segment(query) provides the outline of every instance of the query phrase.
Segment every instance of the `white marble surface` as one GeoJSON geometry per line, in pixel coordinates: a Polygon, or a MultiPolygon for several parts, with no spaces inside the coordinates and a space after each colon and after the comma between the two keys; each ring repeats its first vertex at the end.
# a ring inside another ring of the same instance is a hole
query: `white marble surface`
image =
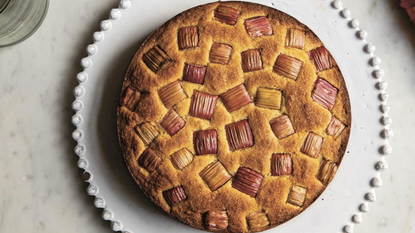
{"type": "MultiPolygon", "coordinates": [[[[8,48],[0,48],[0,232],[58,232],[62,233],[71,232],[110,232],[109,224],[100,217],[101,211],[92,207],[92,199],[85,194],[86,185],[80,181],[81,171],[76,168],[77,157],[73,153],[74,142],[70,138],[74,127],[69,123],[73,112],[69,107],[73,100],[72,91],[76,84],[76,75],[81,69],[79,62],[82,57],[86,56],[85,47],[92,42],[92,32],[98,30],[100,21],[107,18],[109,10],[117,5],[117,0],[79,0],[77,1],[51,1],[49,12],[42,27],[30,38],[22,43],[8,48]]],[[[415,94],[412,90],[415,86],[414,66],[415,62],[415,28],[411,25],[405,12],[399,8],[398,0],[344,0],[344,6],[351,10],[352,16],[360,20],[361,26],[369,32],[368,40],[375,44],[377,48],[376,54],[382,58],[382,66],[386,73],[385,80],[389,82],[388,92],[391,97],[389,101],[395,136],[390,141],[395,151],[388,158],[389,169],[382,174],[384,186],[377,191],[377,202],[369,206],[371,211],[363,216],[363,223],[355,227],[355,232],[415,232],[415,168],[415,158],[413,146],[415,123],[414,118],[415,94]]]]}

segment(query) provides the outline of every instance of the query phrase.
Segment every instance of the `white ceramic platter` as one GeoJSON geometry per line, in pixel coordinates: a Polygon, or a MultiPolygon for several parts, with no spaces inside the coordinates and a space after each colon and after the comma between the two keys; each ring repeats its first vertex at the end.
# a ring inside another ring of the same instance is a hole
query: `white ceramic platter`
{"type": "MultiPolygon", "coordinates": [[[[71,136],[78,142],[74,152],[80,157],[78,166],[86,171],[84,178],[90,185],[87,190],[88,194],[96,197],[93,205],[103,209],[103,218],[112,222],[111,226],[114,231],[130,232],[194,232],[198,231],[169,217],[147,199],[130,176],[124,163],[118,143],[116,128],[116,110],[124,75],[135,52],[143,41],[150,33],[172,17],[185,10],[201,4],[208,3],[208,0],[154,0],[150,1],[136,0],[120,0],[119,8],[111,10],[109,19],[101,22],[101,31],[93,33],[94,43],[87,47],[88,56],[82,59],[81,64],[84,69],[77,77],[79,84],[74,90],[75,100],[71,106],[76,112],[71,122],[78,127],[71,136]]],[[[394,134],[389,129],[390,119],[387,115],[389,108],[386,103],[388,96],[385,92],[387,84],[381,80],[384,73],[379,67],[380,59],[373,54],[375,47],[366,41],[367,32],[359,28],[358,20],[352,18],[349,10],[344,8],[339,0],[332,2],[328,0],[257,0],[252,1],[275,8],[289,14],[305,24],[320,38],[335,58],[344,76],[350,95],[352,110],[352,129],[348,148],[340,168],[333,181],[315,203],[298,216],[284,224],[268,231],[273,233],[288,232],[352,232],[354,225],[362,221],[362,213],[368,212],[368,202],[375,201],[374,188],[381,186],[380,171],[387,167],[383,155],[390,154],[392,150],[386,140],[394,134]]]]}

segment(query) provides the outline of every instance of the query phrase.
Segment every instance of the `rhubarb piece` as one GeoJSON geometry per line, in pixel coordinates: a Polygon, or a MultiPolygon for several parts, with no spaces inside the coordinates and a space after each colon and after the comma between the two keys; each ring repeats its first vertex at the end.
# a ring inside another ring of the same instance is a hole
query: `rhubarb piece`
{"type": "Polygon", "coordinates": [[[139,91],[133,87],[132,86],[128,86],[124,92],[124,94],[120,100],[120,105],[123,106],[124,106],[131,111],[136,111],[141,95],[139,91]]]}
{"type": "Polygon", "coordinates": [[[194,157],[192,153],[188,149],[184,148],[177,151],[171,155],[171,161],[175,168],[178,169],[182,170],[192,162],[194,157]]]}
{"type": "Polygon", "coordinates": [[[138,135],[143,142],[147,145],[149,145],[153,140],[159,136],[159,132],[151,123],[147,122],[145,122],[136,127],[135,130],[138,135]]]}
{"type": "Polygon", "coordinates": [[[274,119],[270,122],[271,128],[274,133],[279,140],[283,139],[295,133],[295,131],[289,118],[287,115],[282,115],[274,119]]]}
{"type": "Polygon", "coordinates": [[[213,154],[217,154],[218,152],[218,143],[217,134],[216,130],[211,129],[213,130],[208,130],[198,131],[194,132],[193,137],[194,143],[194,147],[197,155],[213,154]]]}
{"type": "Polygon", "coordinates": [[[168,111],[168,112],[165,116],[160,123],[160,124],[166,131],[170,136],[173,136],[174,135],[183,128],[186,124],[186,123],[182,117],[173,109],[172,109],[168,111]]]}
{"type": "Polygon", "coordinates": [[[210,120],[213,114],[216,104],[218,96],[212,95],[206,93],[200,92],[195,90],[192,97],[190,106],[189,115],[192,116],[208,120],[210,120]]]}
{"type": "Polygon", "coordinates": [[[254,146],[254,144],[253,135],[247,119],[241,121],[229,124],[225,126],[226,135],[229,147],[231,151],[233,151],[244,148],[254,146]]]}
{"type": "Polygon", "coordinates": [[[166,201],[170,207],[171,207],[187,199],[187,197],[184,190],[182,186],[177,186],[179,187],[175,187],[169,190],[163,191],[163,196],[166,201]]]}
{"type": "Polygon", "coordinates": [[[331,119],[331,120],[326,129],[326,133],[329,135],[334,137],[335,138],[336,138],[342,133],[345,128],[345,126],[340,120],[333,116],[331,119]]]}
{"type": "Polygon", "coordinates": [[[271,25],[267,17],[261,16],[263,17],[258,17],[245,20],[244,25],[245,23],[245,28],[248,34],[254,39],[260,37],[273,35],[273,31],[271,25]]]}
{"type": "Polygon", "coordinates": [[[220,21],[218,22],[224,23],[230,25],[235,25],[240,12],[239,11],[239,10],[229,7],[221,5],[215,10],[214,16],[215,20],[220,21]]]}
{"type": "Polygon", "coordinates": [[[220,97],[228,112],[232,112],[244,106],[253,102],[253,101],[250,96],[245,87],[243,83],[239,85],[230,89],[224,93],[221,94],[220,97]]]}
{"type": "Polygon", "coordinates": [[[241,53],[242,62],[242,68],[244,72],[248,72],[252,71],[261,70],[263,67],[260,51],[259,49],[250,49],[252,50],[248,50],[241,53]]]}
{"type": "Polygon", "coordinates": [[[269,220],[266,213],[262,211],[256,211],[258,212],[253,212],[247,215],[246,219],[250,231],[261,231],[262,229],[270,224],[269,220]]]}
{"type": "Polygon", "coordinates": [[[161,164],[162,163],[162,159],[157,155],[155,151],[149,148],[147,148],[140,156],[138,159],[138,164],[145,169],[150,173],[154,172],[161,164]]]}
{"type": "Polygon", "coordinates": [[[216,63],[224,65],[228,64],[231,56],[232,50],[232,46],[222,43],[216,43],[216,42],[212,44],[212,45],[209,56],[209,61],[212,63],[216,63]]]}
{"type": "Polygon", "coordinates": [[[321,150],[323,142],[323,137],[320,136],[312,132],[310,132],[307,136],[302,146],[301,151],[303,153],[313,158],[317,158],[321,150]]]}
{"type": "Polygon", "coordinates": [[[309,57],[312,62],[314,65],[317,71],[318,72],[319,72],[332,68],[336,65],[335,61],[328,50],[323,46],[309,51],[309,57]]]}
{"type": "Polygon", "coordinates": [[[302,67],[303,62],[295,58],[288,56],[284,54],[280,54],[277,58],[277,59],[273,68],[273,71],[278,74],[285,77],[289,78],[293,80],[297,80],[298,77],[302,67]]]}
{"type": "Polygon", "coordinates": [[[170,60],[170,58],[162,48],[158,45],[157,45],[151,49],[143,55],[143,61],[147,66],[147,67],[155,73],[161,69],[164,65],[166,62],[170,60]]]}
{"type": "Polygon", "coordinates": [[[315,84],[314,88],[312,92],[312,99],[318,103],[325,108],[331,111],[334,107],[338,91],[335,87],[325,80],[321,78],[318,78],[315,84]]]}
{"type": "Polygon", "coordinates": [[[179,50],[182,50],[190,48],[197,47],[198,45],[199,40],[198,31],[198,27],[196,26],[190,26],[192,27],[188,27],[180,28],[178,32],[178,42],[179,50]]]}
{"type": "Polygon", "coordinates": [[[206,72],[206,66],[201,66],[189,64],[185,63],[184,69],[183,72],[183,81],[191,82],[194,83],[199,84],[203,84],[206,72]]]}
{"type": "Polygon", "coordinates": [[[286,38],[286,46],[300,49],[304,49],[305,43],[305,31],[298,29],[292,28],[288,30],[286,38]]]}
{"type": "Polygon", "coordinates": [[[300,186],[294,185],[291,190],[289,194],[287,199],[287,203],[300,207],[302,206],[305,200],[306,194],[306,189],[300,186]]]}
{"type": "Polygon", "coordinates": [[[208,231],[218,231],[225,230],[228,226],[228,216],[226,211],[211,211],[213,210],[209,211],[205,214],[205,229],[208,231]]]}
{"type": "Polygon", "coordinates": [[[160,88],[158,92],[160,98],[163,103],[167,109],[169,109],[179,102],[187,97],[183,89],[179,80],[170,83],[160,88]]]}
{"type": "Polygon", "coordinates": [[[323,160],[320,167],[316,177],[317,177],[317,179],[321,181],[324,185],[328,185],[332,180],[334,176],[337,171],[338,167],[335,163],[328,160],[323,159],[323,160]]]}
{"type": "Polygon", "coordinates": [[[255,198],[260,187],[263,179],[263,176],[259,173],[249,168],[245,167],[240,167],[237,172],[234,179],[232,186],[234,188],[250,196],[255,198]]]}
{"type": "Polygon", "coordinates": [[[257,107],[267,108],[271,109],[278,110],[281,108],[281,103],[282,95],[281,91],[264,87],[258,87],[256,96],[256,100],[255,102],[257,107]]]}
{"type": "Polygon", "coordinates": [[[229,180],[231,179],[231,176],[223,165],[218,161],[210,164],[203,169],[199,174],[199,175],[204,181],[212,192],[216,190],[223,185],[229,180]]]}
{"type": "Polygon", "coordinates": [[[293,171],[293,162],[290,154],[273,154],[271,160],[271,174],[274,176],[291,175],[293,171]]]}

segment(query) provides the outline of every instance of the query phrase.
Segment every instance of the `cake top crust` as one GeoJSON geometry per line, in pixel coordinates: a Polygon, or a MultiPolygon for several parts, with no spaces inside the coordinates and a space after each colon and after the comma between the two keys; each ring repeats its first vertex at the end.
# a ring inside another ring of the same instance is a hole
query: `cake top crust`
{"type": "Polygon", "coordinates": [[[117,115],[118,137],[126,164],[133,178],[147,196],[170,215],[191,226],[202,230],[225,232],[257,232],[277,226],[297,216],[314,202],[332,180],[343,158],[349,138],[351,125],[351,109],[346,85],[334,58],[315,34],[306,26],[287,14],[262,5],[243,2],[215,2],[187,10],[168,21],[149,36],[135,54],[124,79],[117,115]]]}

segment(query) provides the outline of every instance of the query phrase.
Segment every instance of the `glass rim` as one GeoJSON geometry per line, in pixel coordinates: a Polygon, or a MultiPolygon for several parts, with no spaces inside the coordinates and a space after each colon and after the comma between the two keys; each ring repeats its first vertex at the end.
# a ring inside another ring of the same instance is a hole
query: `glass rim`
{"type": "Polygon", "coordinates": [[[4,44],[0,44],[0,48],[2,48],[15,45],[24,41],[34,34],[38,29],[43,22],[46,17],[47,13],[49,9],[50,0],[43,0],[46,2],[45,6],[45,10],[44,10],[42,15],[39,21],[36,25],[28,34],[17,40],[10,43],[4,44]]]}

